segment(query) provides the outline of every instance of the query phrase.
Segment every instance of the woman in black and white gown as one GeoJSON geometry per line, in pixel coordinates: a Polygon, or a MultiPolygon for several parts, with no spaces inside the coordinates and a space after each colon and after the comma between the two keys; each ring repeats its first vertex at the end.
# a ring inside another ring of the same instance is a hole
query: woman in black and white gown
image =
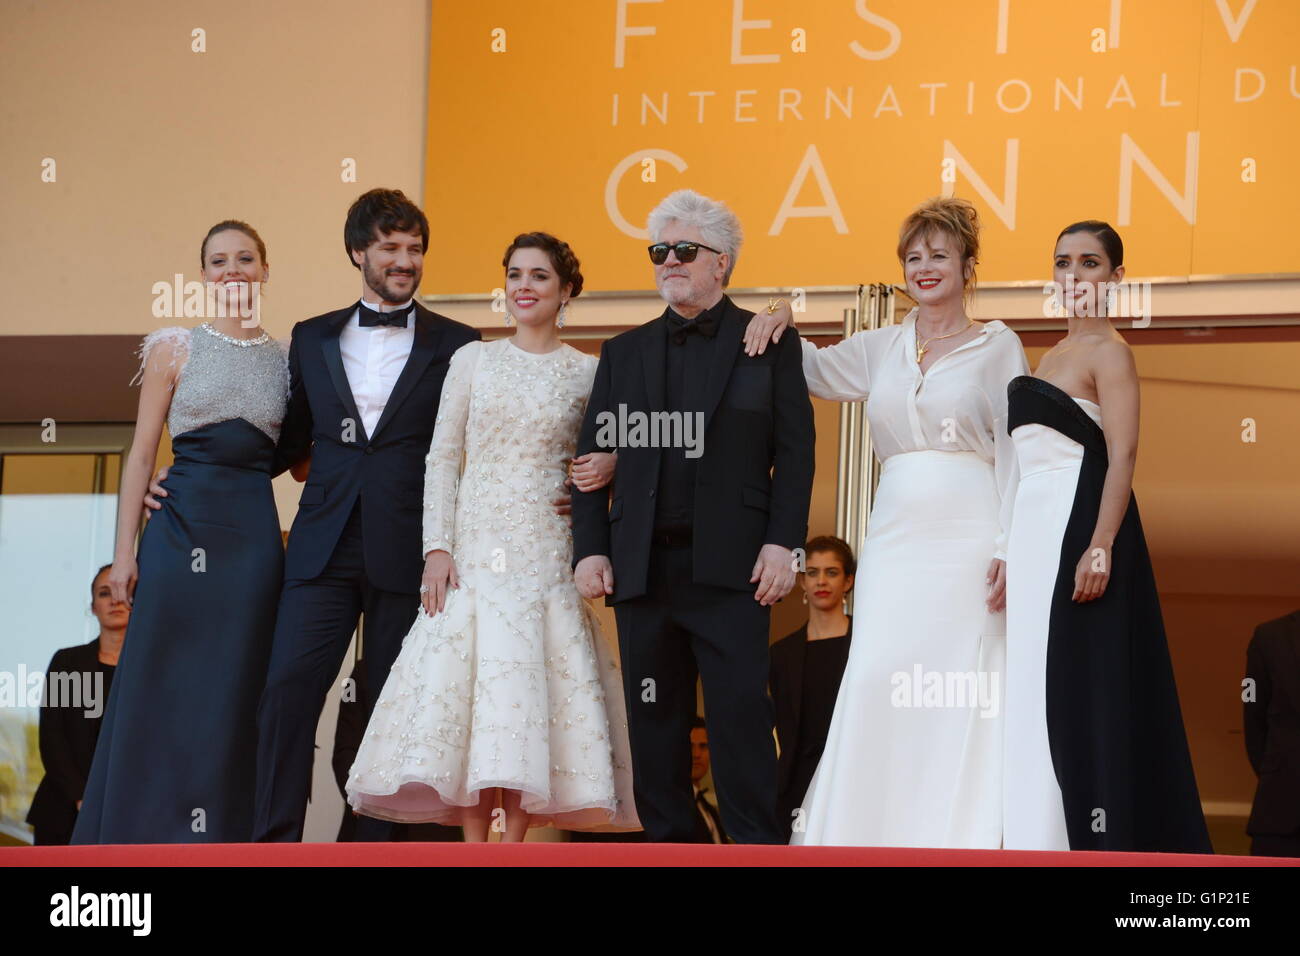
{"type": "Polygon", "coordinates": [[[1054,248],[1054,282],[1068,322],[1068,334],[1044,355],[1035,376],[1020,376],[1010,383],[1008,424],[1020,469],[1007,557],[1007,658],[1004,823],[1006,848],[1212,852],[1199,801],[1163,627],[1155,581],[1132,488],[1138,434],[1139,383],[1132,352],[1108,319],[1106,288],[1123,280],[1123,245],[1117,233],[1104,222],[1086,221],[1065,228],[1054,248]]]}
{"type": "MultiPolygon", "coordinates": [[[[903,223],[898,250],[909,294],[919,305],[901,324],[862,332],[826,349],[803,342],[803,368],[811,394],[834,401],[865,401],[872,439],[883,470],[859,559],[852,643],[822,757],[795,820],[792,843],[809,844],[998,848],[1002,839],[1002,675],[1004,654],[1003,551],[1016,465],[1006,428],[1006,385],[1028,369],[1019,339],[1002,321],[974,322],[964,311],[978,253],[978,219],[973,205],[953,197],[926,202],[903,223]]],[[[783,329],[790,313],[784,309],[752,321],[746,347],[757,349],[783,329]]]]}

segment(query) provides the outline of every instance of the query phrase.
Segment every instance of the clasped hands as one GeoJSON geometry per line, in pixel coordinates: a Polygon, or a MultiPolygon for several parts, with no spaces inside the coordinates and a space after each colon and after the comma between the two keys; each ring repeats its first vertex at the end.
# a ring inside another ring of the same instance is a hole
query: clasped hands
{"type": "MultiPolygon", "coordinates": [[[[795,581],[795,574],[793,554],[791,550],[775,544],[766,544],[761,547],[749,582],[758,586],[753,597],[763,606],[769,606],[778,602],[791,590],[795,581]]],[[[588,600],[614,593],[614,578],[612,565],[607,555],[590,555],[579,562],[575,569],[575,582],[581,595],[588,600]]]]}

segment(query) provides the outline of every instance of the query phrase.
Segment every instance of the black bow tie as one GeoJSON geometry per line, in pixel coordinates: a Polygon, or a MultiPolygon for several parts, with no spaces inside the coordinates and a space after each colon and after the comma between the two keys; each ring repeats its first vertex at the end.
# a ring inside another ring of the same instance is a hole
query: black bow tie
{"type": "Polygon", "coordinates": [[[702,313],[694,320],[684,319],[673,311],[669,311],[668,320],[671,340],[678,345],[683,345],[688,335],[692,333],[697,333],[707,338],[715,337],[718,327],[718,320],[716,315],[708,312],[702,313]]]}
{"type": "Polygon", "coordinates": [[[359,326],[364,327],[389,326],[399,328],[407,328],[409,317],[413,311],[415,303],[413,301],[405,308],[397,311],[387,312],[379,312],[368,307],[363,300],[359,305],[359,326]]]}

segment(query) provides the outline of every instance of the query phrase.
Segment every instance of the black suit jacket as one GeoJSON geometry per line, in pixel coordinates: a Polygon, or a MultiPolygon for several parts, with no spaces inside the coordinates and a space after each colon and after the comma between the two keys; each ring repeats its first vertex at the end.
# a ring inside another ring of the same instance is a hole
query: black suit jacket
{"type": "Polygon", "coordinates": [[[283,466],[311,455],[312,463],[287,544],[285,578],[308,581],[322,573],[359,496],[361,501],[366,573],[372,585],[388,591],[416,593],[422,572],[422,506],[425,466],[449,359],[460,346],[482,337],[478,330],[431,312],[416,302],[414,313],[415,331],[411,354],[398,378],[372,436],[366,434],[346,376],[340,350],[340,335],[357,304],[298,323],[293,330],[289,354],[290,396],[278,452],[283,466]]]}
{"type": "MultiPolygon", "coordinates": [[[[804,663],[807,645],[807,624],[773,644],[770,650],[770,668],[769,687],[774,706],[775,726],[780,746],[778,762],[778,793],[783,796],[789,788],[800,745],[800,722],[804,676],[804,663]]],[[[852,642],[852,619],[850,615],[846,641],[852,642]]],[[[793,795],[796,807],[804,794],[793,795]]]]}
{"type": "Polygon", "coordinates": [[[696,825],[693,843],[702,844],[714,844],[713,832],[709,829],[709,820],[716,827],[719,844],[726,844],[730,842],[719,811],[707,795],[695,794],[694,798],[696,807],[696,825]],[[707,814],[708,820],[704,819],[707,814]]]}
{"type": "Polygon", "coordinates": [[[48,676],[59,673],[80,674],[107,670],[98,660],[99,647],[97,638],[89,643],[56,651],[47,670],[47,684],[40,711],[38,737],[44,775],[33,798],[26,822],[54,834],[65,834],[70,838],[77,814],[76,802],[82,799],[107,704],[106,699],[99,702],[101,711],[98,717],[85,717],[85,707],[50,707],[48,676]]]}
{"type": "Polygon", "coordinates": [[[1256,701],[1244,703],[1244,730],[1248,757],[1259,779],[1247,832],[1253,835],[1292,835],[1300,833],[1300,610],[1258,626],[1247,649],[1247,676],[1255,680],[1256,701]]]}
{"type": "MultiPolygon", "coordinates": [[[[787,334],[761,356],[744,355],[741,336],[752,314],[729,301],[720,321],[705,393],[703,449],[697,467],[694,494],[693,581],[742,591],[756,587],[749,581],[761,546],[770,543],[793,549],[805,542],[814,466],[814,425],[797,334],[787,334]]],[[[573,492],[574,564],[591,555],[609,555],[614,569],[614,592],[606,601],[612,604],[645,594],[661,454],[658,447],[619,447],[616,440],[599,441],[602,424],[618,416],[621,406],[627,414],[664,412],[667,337],[666,314],[604,342],[578,444],[578,454],[618,449],[619,463],[611,486],[595,492],[573,492]]]]}

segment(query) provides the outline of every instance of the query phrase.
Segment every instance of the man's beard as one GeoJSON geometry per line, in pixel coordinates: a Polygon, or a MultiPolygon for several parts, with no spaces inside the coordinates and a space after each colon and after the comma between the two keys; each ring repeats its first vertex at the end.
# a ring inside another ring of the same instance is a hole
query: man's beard
{"type": "Polygon", "coordinates": [[[418,287],[421,276],[418,270],[411,270],[409,274],[413,277],[410,294],[397,292],[388,287],[389,274],[371,266],[367,260],[363,273],[366,285],[384,301],[395,303],[405,301],[418,287]]]}
{"type": "Polygon", "coordinates": [[[685,305],[690,306],[697,296],[697,291],[693,282],[689,280],[683,282],[679,280],[672,280],[659,287],[659,292],[662,299],[671,306],[685,305]]]}

